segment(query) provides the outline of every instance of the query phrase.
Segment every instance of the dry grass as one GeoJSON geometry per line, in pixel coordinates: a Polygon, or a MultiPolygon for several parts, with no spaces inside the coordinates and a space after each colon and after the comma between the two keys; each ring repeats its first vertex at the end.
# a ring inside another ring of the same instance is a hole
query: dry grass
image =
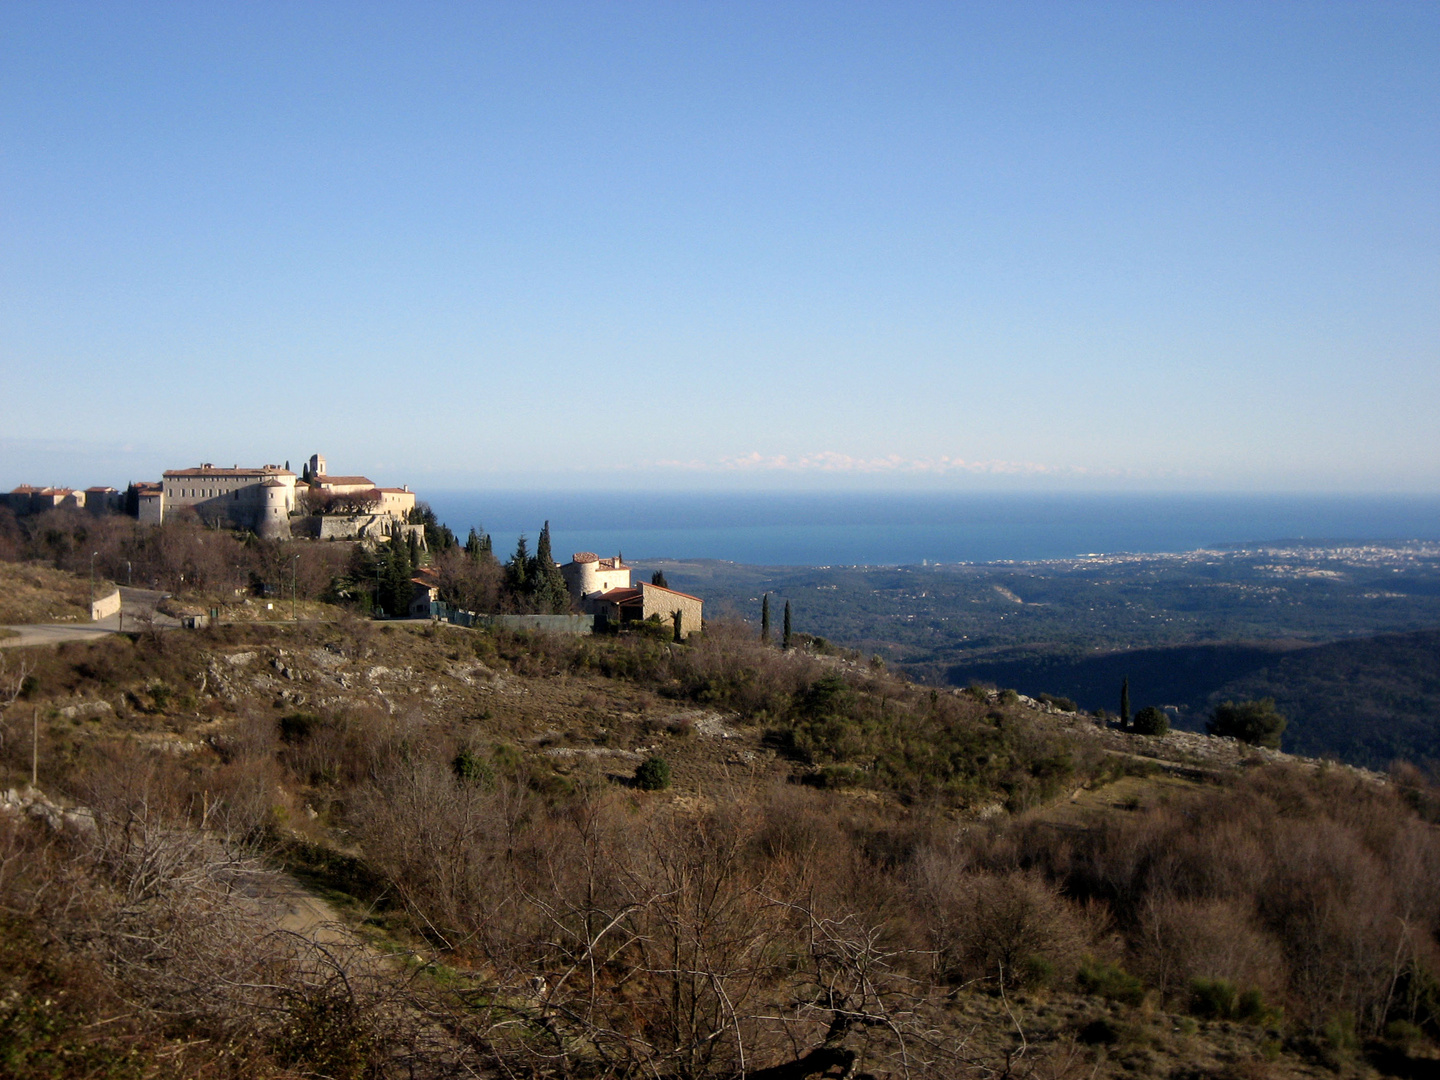
{"type": "Polygon", "coordinates": [[[978,822],[952,804],[903,799],[888,789],[818,789],[813,767],[777,751],[764,735],[791,687],[841,669],[857,693],[883,695],[887,710],[940,708],[927,690],[772,650],[752,677],[739,647],[671,651],[669,644],[488,634],[451,628],[344,620],[313,625],[237,625],[36,650],[38,687],[12,714],[0,751],[13,783],[28,769],[31,708],[42,710],[41,786],[100,807],[105,787],[148,762],[138,790],[176,816],[219,812],[236,835],[263,839],[383,944],[438,962],[425,1002],[489,1064],[526,1076],[565,1066],[606,1076],[589,1049],[603,1044],[618,1063],[672,1075],[734,1076],[742,1051],[751,1074],[780,1078],[772,1064],[855,1051],[875,1076],[1155,1077],[1335,1075],[1297,1049],[1338,1008],[1378,1023],[1370,986],[1396,961],[1429,965],[1429,938],[1396,939],[1394,913],[1434,926],[1440,850],[1393,796],[1348,776],[1258,771],[1238,782],[1197,784],[1162,775],[1122,776],[1020,814],[978,822]],[[1290,1044],[1265,1023],[1187,1018],[1189,979],[1228,979],[1285,1005],[1290,1044]],[[671,763],[673,788],[642,793],[628,784],[636,763],[655,752],[671,763]],[[1330,921],[1317,928],[1296,920],[1323,900],[1330,921]],[[704,1054],[681,1061],[668,1047],[703,1045],[704,1054]],[[473,776],[458,775],[462,753],[483,764],[473,776]],[[1329,941],[1349,941],[1355,955],[1333,956],[1329,941]],[[1348,979],[1350,1001],[1330,991],[1348,979]]]}
{"type": "MultiPolygon", "coordinates": [[[[22,624],[56,622],[88,621],[91,590],[89,578],[60,571],[38,563],[16,563],[0,561],[0,623],[22,624]]],[[[96,582],[96,595],[104,595],[115,587],[107,582],[96,582]]]]}

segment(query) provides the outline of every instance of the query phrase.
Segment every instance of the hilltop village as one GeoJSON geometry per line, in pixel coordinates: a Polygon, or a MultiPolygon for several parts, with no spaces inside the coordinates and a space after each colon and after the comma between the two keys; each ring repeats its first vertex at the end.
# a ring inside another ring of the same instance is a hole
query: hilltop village
{"type": "Polygon", "coordinates": [[[307,535],[323,539],[388,537],[408,522],[417,502],[409,486],[381,487],[365,476],[329,475],[325,457],[313,454],[298,476],[286,465],[267,464],[257,467],[219,467],[211,463],[165,471],[160,482],[133,481],[123,493],[112,487],[94,486],[83,490],[22,484],[9,493],[6,501],[13,512],[20,516],[57,508],[83,509],[95,514],[126,513],[143,523],[158,524],[191,512],[207,524],[254,532],[259,538],[280,540],[307,535]]]}
{"type": "MultiPolygon", "coordinates": [[[[569,563],[557,567],[550,555],[547,525],[533,557],[523,545],[505,566],[503,579],[476,595],[473,566],[458,568],[432,556],[432,543],[446,550],[457,546],[453,535],[407,485],[384,488],[366,476],[332,474],[325,456],[315,452],[296,475],[287,462],[256,467],[201,465],[167,470],[159,482],[133,481],[124,492],[104,485],[81,489],[23,484],[9,492],[5,502],[17,518],[57,511],[82,511],[95,516],[127,515],[145,526],[190,521],[272,542],[343,541],[359,548],[331,591],[335,598],[358,598],[357,585],[374,580],[374,594],[365,598],[372,612],[474,625],[477,619],[504,618],[517,627],[546,616],[576,616],[568,621],[550,622],[547,629],[577,632],[635,622],[666,622],[677,638],[687,637],[702,626],[703,604],[700,598],[670,588],[661,580],[631,583],[632,569],[618,556],[603,559],[593,552],[576,552],[569,563]],[[398,563],[387,552],[399,552],[398,563]]],[[[494,561],[488,544],[473,534],[464,552],[474,562],[494,561]]]]}

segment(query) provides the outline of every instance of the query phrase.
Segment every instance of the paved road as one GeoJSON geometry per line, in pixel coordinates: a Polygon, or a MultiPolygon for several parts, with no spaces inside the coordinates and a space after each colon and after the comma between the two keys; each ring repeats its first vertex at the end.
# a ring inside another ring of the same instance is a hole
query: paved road
{"type": "Polygon", "coordinates": [[[124,629],[133,630],[139,629],[143,621],[153,619],[155,626],[166,629],[178,627],[178,620],[156,612],[155,607],[166,594],[160,591],[120,587],[122,607],[119,614],[89,623],[13,624],[3,627],[19,635],[0,638],[0,648],[56,644],[61,642],[92,640],[124,629]]]}

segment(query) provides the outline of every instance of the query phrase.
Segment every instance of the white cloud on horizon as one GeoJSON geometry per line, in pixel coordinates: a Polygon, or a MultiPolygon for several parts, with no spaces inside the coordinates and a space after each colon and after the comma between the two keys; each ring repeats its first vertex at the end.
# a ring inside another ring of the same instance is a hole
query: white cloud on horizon
{"type": "Polygon", "coordinates": [[[766,455],[753,451],[747,454],[724,457],[714,460],[662,460],[652,463],[654,468],[713,473],[753,472],[758,473],[831,473],[943,475],[950,474],[1118,478],[1141,475],[1132,470],[997,460],[979,461],[947,456],[911,458],[896,454],[874,457],[862,457],[831,451],[823,451],[799,455],[766,455]]]}

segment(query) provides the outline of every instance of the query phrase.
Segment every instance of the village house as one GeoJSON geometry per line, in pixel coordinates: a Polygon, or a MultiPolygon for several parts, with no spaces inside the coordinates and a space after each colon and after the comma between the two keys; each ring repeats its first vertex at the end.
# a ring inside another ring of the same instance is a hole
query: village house
{"type": "Polygon", "coordinates": [[[680,612],[682,636],[688,636],[702,627],[703,602],[700,598],[661,586],[647,583],[631,584],[631,568],[624,564],[619,555],[612,559],[602,559],[593,552],[574,553],[571,561],[560,568],[572,596],[586,613],[617,623],[646,620],[654,616],[665,621],[671,620],[676,612],[680,612]]]}
{"type": "Polygon", "coordinates": [[[6,501],[11,510],[18,515],[39,513],[49,509],[60,508],[78,509],[86,506],[86,492],[63,487],[37,487],[23,483],[6,495],[6,501]]]}

